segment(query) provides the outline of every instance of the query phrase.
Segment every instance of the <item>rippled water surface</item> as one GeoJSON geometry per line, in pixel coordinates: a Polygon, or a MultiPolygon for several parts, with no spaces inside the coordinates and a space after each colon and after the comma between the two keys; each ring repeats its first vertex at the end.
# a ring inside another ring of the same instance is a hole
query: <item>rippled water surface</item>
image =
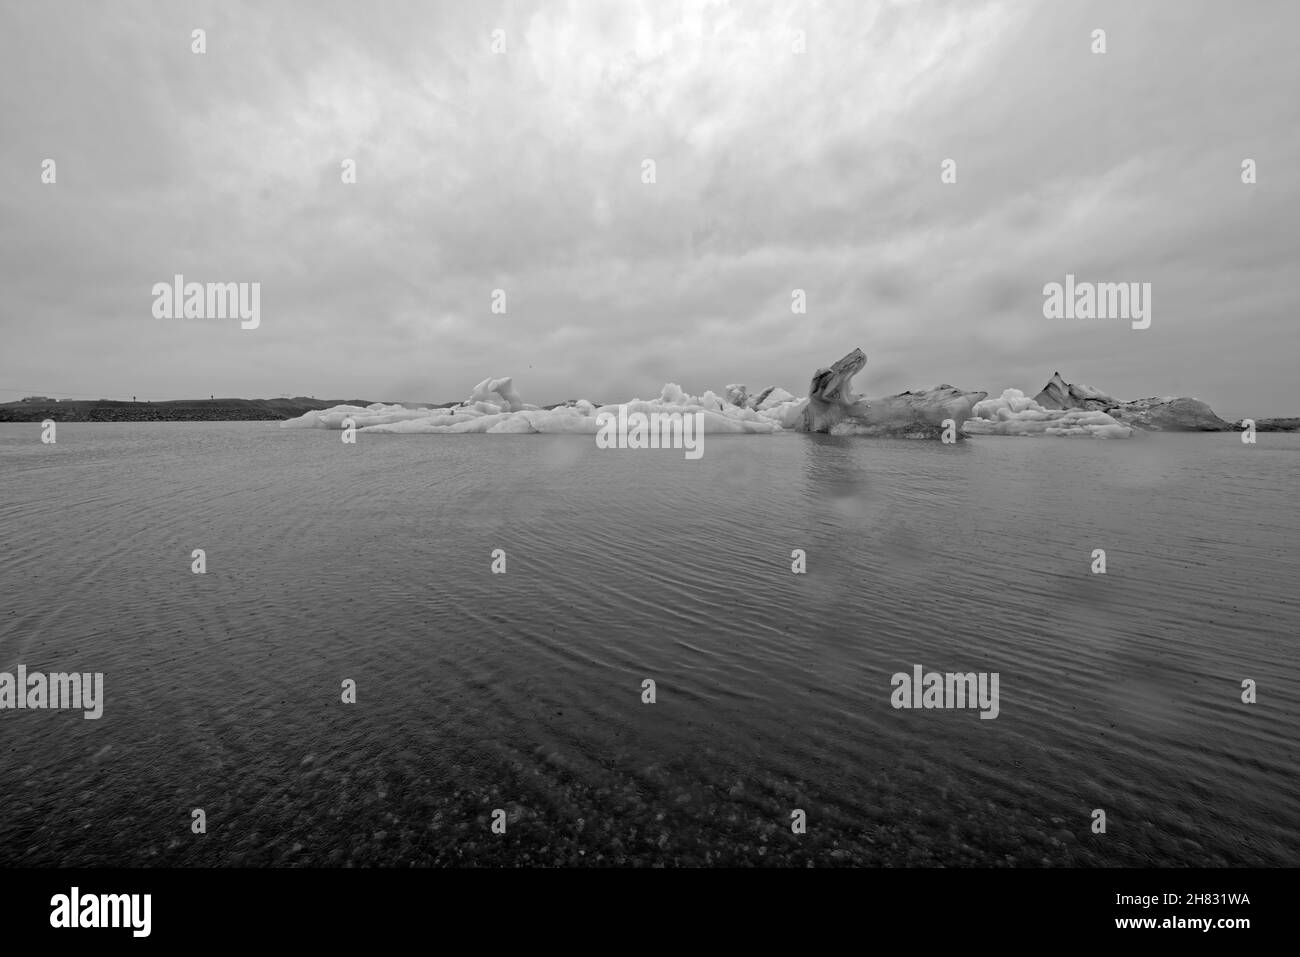
{"type": "Polygon", "coordinates": [[[1297,664],[1300,524],[1295,507],[1300,435],[1169,435],[1125,442],[983,437],[959,445],[819,436],[708,436],[700,461],[673,451],[598,451],[590,436],[394,436],[281,430],[272,423],[59,424],[57,446],[40,445],[38,425],[0,425],[0,670],[104,672],[107,704],[98,722],[69,711],[0,710],[0,860],[7,864],[733,864],[1300,865],[1300,668],[1297,664]],[[1000,674],[1000,712],[892,709],[890,675],[924,669],[1000,674]],[[791,574],[791,550],[807,551],[807,575],[791,574]],[[208,833],[191,834],[192,809],[205,809],[208,833]],[[808,833],[792,834],[790,812],[806,810],[808,833]],[[206,550],[207,574],[191,573],[192,549],[206,550]],[[1258,682],[1258,704],[1241,703],[1245,678],[1258,682]],[[1107,575],[1090,573],[1095,548],[1106,550],[1107,575]],[[490,832],[492,809],[506,810],[506,834],[490,832]],[[505,550],[507,574],[491,574],[493,549],[505,550]],[[1090,833],[1095,808],[1107,812],[1107,833],[1090,833]],[[356,705],[339,700],[347,678],[357,681],[356,705]],[[657,703],[641,703],[645,678],[657,682],[657,703]]]}

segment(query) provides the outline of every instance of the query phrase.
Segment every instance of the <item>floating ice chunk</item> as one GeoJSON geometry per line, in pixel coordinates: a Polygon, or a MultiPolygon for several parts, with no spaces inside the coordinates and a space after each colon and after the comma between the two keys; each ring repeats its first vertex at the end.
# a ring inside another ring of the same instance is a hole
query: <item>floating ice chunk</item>
{"type": "Polygon", "coordinates": [[[474,387],[467,403],[481,403],[497,407],[494,411],[519,411],[525,406],[514,388],[512,377],[487,378],[474,387]]]}
{"type": "Polygon", "coordinates": [[[1063,410],[1045,408],[1018,389],[1005,389],[1001,396],[987,398],[975,404],[972,409],[973,417],[964,423],[962,430],[968,434],[1082,436],[1101,438],[1130,438],[1133,430],[1100,410],[1073,409],[1063,410]]]}

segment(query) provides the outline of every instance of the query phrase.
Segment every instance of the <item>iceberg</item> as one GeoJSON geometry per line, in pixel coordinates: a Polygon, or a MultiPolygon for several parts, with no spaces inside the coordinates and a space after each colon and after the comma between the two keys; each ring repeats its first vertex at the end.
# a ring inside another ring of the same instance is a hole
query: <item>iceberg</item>
{"type": "Polygon", "coordinates": [[[1020,435],[1082,436],[1098,438],[1131,438],[1134,429],[1121,423],[1106,413],[1095,409],[1076,408],[1072,409],[1047,408],[1035,399],[1028,398],[1020,389],[1008,388],[998,397],[984,399],[973,406],[973,417],[964,422],[963,429],[967,434],[1020,435]]]}
{"type": "MultiPolygon", "coordinates": [[[[525,410],[524,404],[514,388],[512,377],[485,379],[474,387],[469,398],[465,404],[476,406],[480,404],[492,406],[502,412],[513,412],[525,410]]],[[[531,410],[536,410],[535,405],[531,410]]]]}
{"type": "Polygon", "coordinates": [[[1227,431],[1232,426],[1217,416],[1207,404],[1197,399],[1188,397],[1153,397],[1128,401],[1119,400],[1090,386],[1066,382],[1056,371],[1034,400],[1046,409],[1061,410],[1079,409],[1104,412],[1118,422],[1143,431],[1227,431]]]}
{"type": "Polygon", "coordinates": [[[1114,398],[1090,386],[1065,382],[1058,372],[1054,372],[1048,382],[1033,400],[1043,408],[1051,410],[1061,410],[1081,408],[1103,410],[1119,403],[1114,398]]]}
{"type": "Polygon", "coordinates": [[[1112,416],[1121,421],[1147,431],[1230,431],[1232,425],[1216,415],[1207,403],[1191,397],[1153,397],[1124,402],[1108,410],[1112,416]]]}
{"type": "Polygon", "coordinates": [[[865,398],[851,391],[850,384],[854,376],[864,368],[867,358],[860,349],[855,349],[831,366],[817,371],[811,380],[808,399],[804,400],[792,426],[802,431],[909,438],[937,438],[942,435],[947,421],[953,423],[955,439],[962,437],[955,427],[969,418],[975,404],[987,396],[986,392],[970,392],[945,384],[926,390],[905,392],[881,398],[865,398]]]}
{"type": "Polygon", "coordinates": [[[848,418],[865,413],[868,409],[865,400],[851,391],[851,381],[865,366],[867,358],[860,348],[856,348],[829,367],[817,370],[810,383],[809,395],[803,402],[797,422],[800,431],[817,432],[829,432],[848,418]]]}
{"type": "Polygon", "coordinates": [[[971,417],[974,406],[987,396],[987,392],[968,392],[947,384],[941,384],[931,389],[867,399],[866,408],[833,428],[833,433],[913,438],[941,438],[947,421],[953,424],[955,438],[961,438],[960,425],[971,417]]]}

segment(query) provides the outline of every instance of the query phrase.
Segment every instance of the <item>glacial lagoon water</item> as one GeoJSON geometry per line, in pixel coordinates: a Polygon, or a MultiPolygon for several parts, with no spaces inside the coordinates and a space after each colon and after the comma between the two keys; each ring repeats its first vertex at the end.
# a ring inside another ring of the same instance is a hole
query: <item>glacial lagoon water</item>
{"type": "Polygon", "coordinates": [[[49,447],[35,425],[0,425],[0,670],[103,672],[103,718],[52,710],[0,710],[0,861],[8,865],[1026,865],[1300,865],[1299,518],[1295,509],[1300,436],[1263,434],[1249,447],[1236,434],[1164,435],[1129,441],[981,437],[959,444],[802,435],[710,436],[697,462],[676,451],[597,450],[590,435],[404,436],[280,430],[275,423],[63,424],[49,447]],[[999,673],[1000,711],[893,709],[891,674],[925,670],[999,673]],[[807,834],[791,833],[793,809],[807,812],[807,834]],[[807,574],[792,574],[792,550],[806,551],[807,574]],[[1093,549],[1106,550],[1106,575],[1092,574],[1093,549]],[[191,833],[193,809],[205,810],[207,834],[191,833]],[[206,574],[191,573],[193,549],[206,551],[206,574]],[[1258,702],[1242,703],[1242,680],[1256,681],[1258,702]],[[1093,809],[1106,810],[1106,834],[1092,833],[1093,809]],[[505,550],[506,574],[492,574],[492,550],[505,550]],[[341,702],[343,679],[356,681],[356,704],[341,702]],[[506,811],[506,833],[490,830],[495,808],[506,811]],[[656,681],[656,703],[642,703],[644,679],[656,681]]]}

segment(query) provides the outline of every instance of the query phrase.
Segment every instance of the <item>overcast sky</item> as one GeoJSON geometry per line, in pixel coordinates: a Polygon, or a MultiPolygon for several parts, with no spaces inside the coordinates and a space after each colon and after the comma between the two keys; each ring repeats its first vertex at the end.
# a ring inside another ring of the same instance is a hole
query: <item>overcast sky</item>
{"type": "Polygon", "coordinates": [[[5,402],[29,393],[146,398],[300,395],[429,401],[461,399],[480,378],[511,374],[526,401],[647,397],[671,380],[696,393],[737,381],[805,393],[811,372],[858,346],[869,356],[856,388],[872,396],[947,382],[968,389],[1037,391],[1053,371],[1124,398],[1172,394],[1202,397],[1224,416],[1300,414],[1294,386],[1297,332],[1300,5],[1288,2],[763,3],[585,2],[75,3],[0,0],[0,381],[5,402]],[[1043,286],[1070,273],[1082,280],[1151,282],[1152,324],[1043,317],[1043,286]],[[179,272],[189,280],[261,283],[261,326],[245,331],[236,320],[154,318],[152,287],[179,272]],[[806,290],[807,314],[791,314],[792,289],[806,290]],[[192,29],[206,29],[207,53],[191,53],[192,29]],[[1256,160],[1258,184],[1242,184],[1244,158],[1256,160]],[[506,315],[491,313],[494,288],[506,290],[506,315]],[[957,183],[940,182],[943,160],[955,160],[957,183]],[[41,183],[43,160],[56,160],[57,182],[41,183]],[[356,160],[357,183],[342,183],[343,160],[356,160]],[[1106,54],[1091,52],[1096,28],[1106,30],[1106,54]],[[643,159],[654,159],[656,183],[642,183],[643,159]],[[493,30],[504,31],[505,53],[493,53],[493,30]]]}

